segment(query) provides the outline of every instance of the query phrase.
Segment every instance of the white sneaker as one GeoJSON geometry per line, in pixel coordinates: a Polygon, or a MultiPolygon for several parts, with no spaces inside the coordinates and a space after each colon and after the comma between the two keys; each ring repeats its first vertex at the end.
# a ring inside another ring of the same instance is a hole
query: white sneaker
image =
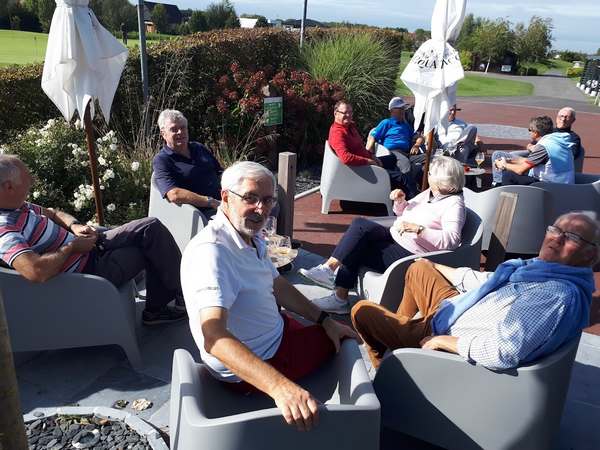
{"type": "Polygon", "coordinates": [[[324,287],[330,289],[334,289],[335,285],[335,274],[328,265],[322,264],[318,265],[309,269],[299,269],[299,273],[306,278],[316,284],[324,287]]]}
{"type": "Polygon", "coordinates": [[[334,292],[328,296],[315,299],[311,300],[311,302],[318,306],[321,310],[332,313],[341,314],[349,314],[350,310],[350,307],[347,301],[339,300],[334,292]]]}

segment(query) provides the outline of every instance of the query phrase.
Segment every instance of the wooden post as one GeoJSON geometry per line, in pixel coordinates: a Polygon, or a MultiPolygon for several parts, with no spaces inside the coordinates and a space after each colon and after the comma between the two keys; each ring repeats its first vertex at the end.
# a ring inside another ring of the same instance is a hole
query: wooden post
{"type": "Polygon", "coordinates": [[[0,293],[0,403],[2,406],[0,409],[0,450],[27,450],[28,446],[21,409],[17,382],[8,329],[2,297],[0,293]]]}
{"type": "Polygon", "coordinates": [[[422,186],[421,190],[424,191],[429,187],[428,182],[428,177],[429,167],[431,156],[433,145],[434,130],[433,129],[427,134],[426,146],[425,161],[423,165],[423,171],[422,186]]]}
{"type": "Polygon", "coordinates": [[[296,176],[297,164],[297,154],[290,152],[284,152],[279,154],[278,169],[278,194],[280,210],[278,221],[278,234],[293,237],[293,228],[294,206],[296,176]]]}
{"type": "Polygon", "coordinates": [[[485,271],[494,271],[498,265],[504,262],[506,250],[508,244],[514,216],[518,199],[518,194],[503,192],[499,196],[499,200],[494,221],[494,228],[491,235],[487,255],[485,267],[485,271]]]}
{"type": "Polygon", "coordinates": [[[101,194],[97,170],[97,161],[95,149],[95,145],[93,127],[90,110],[90,104],[88,101],[84,116],[84,120],[86,139],[92,182],[94,194],[97,218],[100,226],[104,226],[104,219],[101,194]]]}

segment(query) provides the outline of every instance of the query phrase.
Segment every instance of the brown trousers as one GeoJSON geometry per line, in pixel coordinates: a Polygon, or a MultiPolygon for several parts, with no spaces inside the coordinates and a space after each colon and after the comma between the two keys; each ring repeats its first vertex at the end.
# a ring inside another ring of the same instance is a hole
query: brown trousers
{"type": "Polygon", "coordinates": [[[420,341],[431,334],[431,321],[441,301],[457,295],[458,291],[426,260],[421,260],[413,263],[406,273],[403,297],[396,313],[390,311],[384,307],[367,300],[360,301],[352,308],[351,318],[355,328],[367,345],[368,353],[374,367],[378,368],[387,349],[393,350],[399,348],[420,348],[420,341]],[[418,311],[422,316],[418,318],[413,318],[418,311]]]}

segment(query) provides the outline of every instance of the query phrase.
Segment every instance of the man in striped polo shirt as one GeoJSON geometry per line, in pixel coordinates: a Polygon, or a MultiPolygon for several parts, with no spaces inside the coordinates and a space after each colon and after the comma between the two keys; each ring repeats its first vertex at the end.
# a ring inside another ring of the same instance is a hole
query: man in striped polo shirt
{"type": "Polygon", "coordinates": [[[106,278],[118,287],[135,277],[140,271],[145,270],[147,279],[147,294],[146,307],[143,313],[143,324],[150,325],[172,322],[186,318],[185,307],[167,307],[172,299],[182,299],[179,271],[181,254],[169,231],[156,218],[146,218],[133,221],[100,234],[94,227],[82,224],[69,214],[61,211],[33,204],[26,201],[32,182],[31,174],[25,164],[14,155],[0,155],[0,263],[14,269],[27,279],[34,282],[43,282],[63,272],[87,273],[106,278]]]}

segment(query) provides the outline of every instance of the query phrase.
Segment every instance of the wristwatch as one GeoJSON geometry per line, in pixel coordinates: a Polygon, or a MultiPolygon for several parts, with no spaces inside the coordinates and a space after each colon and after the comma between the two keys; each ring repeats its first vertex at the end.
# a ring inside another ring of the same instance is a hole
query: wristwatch
{"type": "Polygon", "coordinates": [[[322,310],[316,322],[317,324],[322,325],[325,320],[326,319],[331,316],[327,312],[323,311],[322,310]]]}

